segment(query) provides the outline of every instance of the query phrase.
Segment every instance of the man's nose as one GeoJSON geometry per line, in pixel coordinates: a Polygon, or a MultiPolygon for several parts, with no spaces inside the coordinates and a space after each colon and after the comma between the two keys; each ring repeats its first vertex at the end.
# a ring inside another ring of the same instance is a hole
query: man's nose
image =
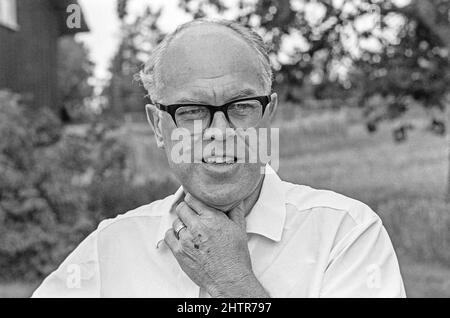
{"type": "Polygon", "coordinates": [[[217,139],[219,138],[223,140],[223,139],[227,138],[227,134],[229,134],[231,129],[229,129],[230,125],[224,113],[220,111],[219,111],[214,114],[214,116],[212,119],[210,127],[205,130],[205,139],[217,139]]]}

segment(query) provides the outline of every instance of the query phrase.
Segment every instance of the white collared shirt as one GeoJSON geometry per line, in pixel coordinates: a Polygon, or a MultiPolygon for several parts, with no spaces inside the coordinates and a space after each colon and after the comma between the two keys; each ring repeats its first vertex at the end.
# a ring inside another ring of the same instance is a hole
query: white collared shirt
{"type": "MultiPolygon", "coordinates": [[[[249,249],[254,273],[262,285],[272,297],[405,297],[405,292],[396,256],[388,235],[380,219],[367,205],[331,191],[319,190],[282,181],[268,165],[268,173],[265,177],[259,198],[246,219],[249,249]]],[[[98,228],[81,243],[53,273],[49,275],[34,293],[32,297],[180,297],[194,298],[206,295],[181,269],[170,250],[162,240],[176,217],[171,206],[183,190],[181,188],[177,193],[164,199],[141,207],[112,219],[101,222],[98,228]]]]}

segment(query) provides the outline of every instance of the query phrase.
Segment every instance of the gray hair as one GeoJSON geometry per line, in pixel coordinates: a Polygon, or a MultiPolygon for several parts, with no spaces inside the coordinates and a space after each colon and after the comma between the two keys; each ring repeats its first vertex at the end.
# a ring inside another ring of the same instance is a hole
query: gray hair
{"type": "Polygon", "coordinates": [[[172,33],[168,34],[158,46],[151,52],[150,57],[143,70],[138,75],[138,77],[148,92],[151,100],[156,101],[159,97],[157,93],[161,80],[161,76],[159,68],[162,59],[166,51],[170,44],[179,33],[191,27],[203,24],[213,24],[227,27],[235,32],[253,48],[257,52],[262,69],[262,78],[264,86],[264,89],[270,92],[272,87],[273,74],[267,48],[261,36],[254,31],[234,21],[206,19],[197,19],[181,25],[172,33]]]}

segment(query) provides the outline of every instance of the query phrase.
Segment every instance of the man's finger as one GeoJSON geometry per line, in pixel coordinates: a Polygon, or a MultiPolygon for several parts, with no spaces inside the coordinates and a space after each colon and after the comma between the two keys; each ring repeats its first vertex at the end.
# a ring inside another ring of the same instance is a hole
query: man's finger
{"type": "Polygon", "coordinates": [[[238,225],[241,229],[245,231],[246,227],[245,213],[244,206],[244,201],[242,201],[239,205],[232,209],[228,214],[229,219],[230,219],[238,225]]]}
{"type": "Polygon", "coordinates": [[[187,226],[183,221],[178,218],[176,218],[173,223],[172,226],[172,228],[175,234],[176,239],[178,235],[178,239],[182,237],[181,236],[187,232],[187,226]],[[177,232],[178,229],[178,234],[177,232]]]}
{"type": "Polygon", "coordinates": [[[176,207],[176,212],[179,218],[188,228],[192,228],[198,220],[199,215],[184,202],[182,202],[176,207]]]}
{"type": "Polygon", "coordinates": [[[166,244],[171,250],[174,254],[175,253],[179,250],[179,245],[180,243],[175,236],[173,229],[170,229],[166,231],[166,232],[164,240],[166,244]]]}
{"type": "Polygon", "coordinates": [[[185,193],[184,191],[180,191],[175,194],[175,197],[170,209],[171,211],[175,209],[179,204],[180,203],[184,201],[185,193]]]}

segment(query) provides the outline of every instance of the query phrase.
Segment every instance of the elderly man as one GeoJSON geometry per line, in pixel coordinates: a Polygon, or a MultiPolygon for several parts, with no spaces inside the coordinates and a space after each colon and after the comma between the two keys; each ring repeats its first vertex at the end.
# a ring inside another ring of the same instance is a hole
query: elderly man
{"type": "Polygon", "coordinates": [[[172,134],[178,128],[191,134],[194,144],[223,143],[230,130],[269,128],[277,106],[277,95],[271,92],[271,67],[262,39],[254,32],[236,23],[225,21],[196,20],[180,27],[166,38],[153,53],[141,76],[153,103],[146,108],[159,146],[165,149],[171,169],[182,186],[174,195],[101,223],[96,231],[86,238],[55,272],[50,275],[34,293],[36,297],[404,297],[405,293],[395,252],[379,217],[367,205],[330,191],[323,191],[282,181],[270,166],[261,160],[254,162],[242,161],[227,152],[201,153],[200,161],[180,162],[172,152],[177,143],[172,134]],[[195,131],[195,120],[201,128],[195,131]]]}

